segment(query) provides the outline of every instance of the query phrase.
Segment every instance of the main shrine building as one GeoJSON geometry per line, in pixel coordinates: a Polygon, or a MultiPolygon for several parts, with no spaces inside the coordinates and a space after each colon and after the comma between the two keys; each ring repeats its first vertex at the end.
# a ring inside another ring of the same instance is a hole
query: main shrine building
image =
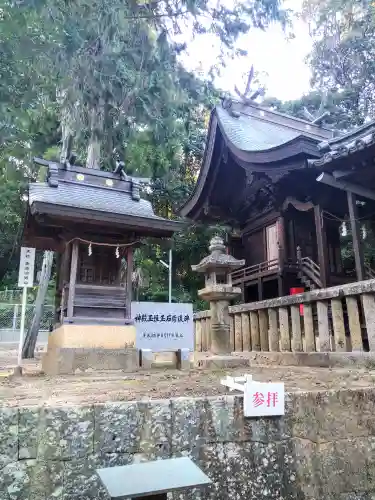
{"type": "Polygon", "coordinates": [[[271,298],[305,290],[320,288],[373,277],[372,269],[364,263],[360,222],[375,220],[375,185],[374,164],[375,150],[375,122],[370,123],[350,133],[339,136],[322,124],[320,119],[310,122],[272,111],[252,102],[243,103],[225,100],[212,111],[203,163],[194,191],[181,210],[181,215],[196,221],[225,224],[232,228],[229,240],[229,249],[233,256],[246,261],[245,267],[232,273],[232,283],[242,287],[244,302],[271,298]],[[341,237],[342,221],[350,222],[355,262],[353,269],[344,269],[341,254],[341,237]]]}

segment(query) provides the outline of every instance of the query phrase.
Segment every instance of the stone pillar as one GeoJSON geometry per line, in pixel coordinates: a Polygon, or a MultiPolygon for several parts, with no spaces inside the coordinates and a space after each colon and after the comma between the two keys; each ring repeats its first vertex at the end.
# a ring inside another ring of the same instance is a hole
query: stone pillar
{"type": "Polygon", "coordinates": [[[211,342],[210,351],[215,354],[227,353],[231,351],[230,342],[230,328],[229,307],[230,303],[229,300],[219,300],[210,302],[211,320],[211,342]]]}

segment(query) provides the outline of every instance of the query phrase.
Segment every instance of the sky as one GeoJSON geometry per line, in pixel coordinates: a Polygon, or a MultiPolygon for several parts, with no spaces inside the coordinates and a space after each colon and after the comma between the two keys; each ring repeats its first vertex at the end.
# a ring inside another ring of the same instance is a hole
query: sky
{"type": "MultiPolygon", "coordinates": [[[[309,91],[310,71],[305,59],[311,50],[312,42],[307,25],[301,21],[294,21],[293,31],[295,38],[288,41],[280,26],[274,25],[264,31],[254,29],[240,39],[237,46],[248,51],[248,56],[239,58],[233,61],[229,61],[220,78],[216,79],[216,85],[225,91],[233,92],[235,84],[242,91],[245,87],[245,77],[253,64],[256,72],[260,74],[261,83],[266,86],[266,97],[276,97],[282,100],[298,99],[301,95],[309,91]]],[[[189,54],[186,60],[187,67],[195,72],[199,69],[204,74],[215,59],[218,51],[217,42],[214,37],[207,36],[203,43],[201,37],[189,45],[189,54]]],[[[301,0],[289,0],[286,5],[296,12],[300,11],[301,5],[301,0]]]]}

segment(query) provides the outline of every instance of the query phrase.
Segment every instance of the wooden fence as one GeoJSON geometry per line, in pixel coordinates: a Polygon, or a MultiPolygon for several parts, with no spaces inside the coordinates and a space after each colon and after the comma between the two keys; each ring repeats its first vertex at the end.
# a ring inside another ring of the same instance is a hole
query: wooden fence
{"type": "MultiPolygon", "coordinates": [[[[375,279],[323,289],[301,294],[239,305],[229,307],[230,321],[230,343],[232,351],[291,351],[296,352],[339,351],[346,352],[367,350],[375,351],[375,279]]],[[[197,351],[208,351],[211,343],[211,325],[210,310],[194,314],[195,334],[195,347],[197,351]]]]}

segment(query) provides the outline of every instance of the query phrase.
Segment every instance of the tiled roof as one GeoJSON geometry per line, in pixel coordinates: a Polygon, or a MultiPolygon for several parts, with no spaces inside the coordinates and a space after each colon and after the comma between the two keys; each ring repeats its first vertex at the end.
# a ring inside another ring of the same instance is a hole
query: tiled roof
{"type": "Polygon", "coordinates": [[[227,138],[234,146],[243,151],[250,152],[257,152],[269,150],[290,142],[300,137],[310,138],[319,141],[331,139],[334,136],[332,131],[318,125],[303,120],[265,109],[260,106],[255,104],[249,105],[244,105],[240,103],[234,103],[229,111],[221,106],[217,106],[215,110],[220,125],[227,138]]]}
{"type": "Polygon", "coordinates": [[[321,167],[334,161],[345,157],[367,148],[375,144],[375,122],[372,122],[353,131],[331,141],[321,143],[318,147],[324,153],[321,158],[314,160],[308,160],[309,166],[317,167],[321,167]]]}
{"type": "Polygon", "coordinates": [[[58,216],[74,218],[81,222],[88,220],[120,224],[125,228],[139,229],[143,234],[166,235],[170,236],[181,227],[181,222],[156,216],[150,201],[140,198],[140,180],[127,175],[122,169],[113,173],[76,166],[67,167],[63,164],[51,162],[45,162],[48,167],[48,172],[46,182],[30,183],[28,200],[31,214],[46,214],[53,217],[58,216]]]}
{"type": "Polygon", "coordinates": [[[29,187],[29,202],[30,206],[35,202],[40,202],[65,207],[75,208],[129,216],[139,217],[162,221],[163,219],[155,215],[151,203],[143,199],[136,200],[131,197],[130,193],[123,191],[89,185],[71,183],[60,180],[57,187],[52,187],[46,183],[31,183],[29,187]]]}

